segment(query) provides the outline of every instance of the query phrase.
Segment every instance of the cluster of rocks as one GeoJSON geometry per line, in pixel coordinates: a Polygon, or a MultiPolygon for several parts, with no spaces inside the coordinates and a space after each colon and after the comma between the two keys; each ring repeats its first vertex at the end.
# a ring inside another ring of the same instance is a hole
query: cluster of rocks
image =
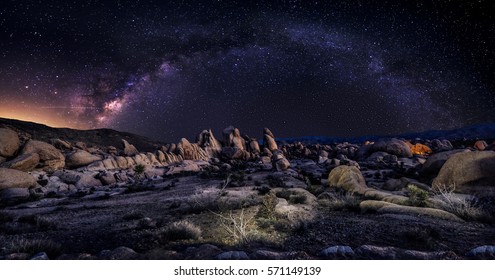
{"type": "Polygon", "coordinates": [[[51,139],[50,143],[27,138],[20,138],[17,131],[7,128],[0,128],[0,200],[10,202],[16,199],[23,199],[33,195],[53,194],[62,195],[82,191],[82,188],[131,183],[135,180],[134,168],[139,165],[145,166],[144,178],[149,179],[184,172],[198,172],[212,163],[258,162],[260,167],[266,170],[274,169],[280,171],[286,170],[291,166],[283,151],[279,150],[273,134],[269,129],[264,128],[264,142],[261,148],[257,139],[245,135],[241,136],[239,129],[231,126],[223,130],[222,141],[216,139],[211,130],[204,130],[198,136],[194,144],[183,137],[178,143],[168,144],[153,152],[141,152],[133,145],[123,138],[120,150],[114,146],[103,147],[95,146],[89,146],[83,142],[71,143],[62,139],[51,139]]]}
{"type": "Polygon", "coordinates": [[[198,172],[206,166],[214,164],[246,162],[261,170],[285,171],[291,168],[319,183],[325,182],[328,173],[328,183],[363,195],[367,192],[369,197],[395,196],[409,184],[413,183],[427,189],[437,185],[455,185],[458,192],[485,191],[495,185],[495,178],[492,173],[495,159],[494,144],[489,145],[484,141],[478,141],[471,146],[454,147],[448,140],[426,140],[416,139],[411,142],[400,139],[387,139],[361,144],[341,143],[328,145],[295,143],[278,146],[274,135],[267,127],[263,131],[263,145],[256,139],[246,135],[242,136],[238,128],[231,126],[222,131],[223,140],[217,140],[211,130],[203,130],[193,144],[183,137],[178,143],[168,144],[153,152],[140,152],[130,143],[123,138],[120,149],[113,146],[105,147],[89,147],[83,142],[71,143],[62,139],[52,139],[49,143],[31,139],[21,139],[16,131],[6,128],[0,128],[0,188],[3,200],[33,195],[33,188],[38,188],[35,193],[76,192],[87,186],[100,186],[133,182],[135,176],[133,168],[139,165],[145,166],[144,178],[150,179],[182,172],[198,172]],[[71,179],[64,179],[60,172],[71,175],[71,179]]]}

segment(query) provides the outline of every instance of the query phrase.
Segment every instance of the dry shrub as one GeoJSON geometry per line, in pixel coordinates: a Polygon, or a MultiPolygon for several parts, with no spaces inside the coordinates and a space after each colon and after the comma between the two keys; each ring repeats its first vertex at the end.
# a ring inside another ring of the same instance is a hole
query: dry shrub
{"type": "Polygon", "coordinates": [[[201,234],[201,229],[197,226],[190,222],[185,220],[181,221],[174,222],[164,228],[158,233],[158,237],[161,242],[165,243],[169,241],[182,240],[190,240],[188,239],[196,240],[200,238],[201,234]]]}

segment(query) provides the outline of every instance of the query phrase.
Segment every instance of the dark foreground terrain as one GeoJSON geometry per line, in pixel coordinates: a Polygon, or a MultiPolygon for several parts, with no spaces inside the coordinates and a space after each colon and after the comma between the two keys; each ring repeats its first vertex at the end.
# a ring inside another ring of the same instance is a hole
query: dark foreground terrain
{"type": "Polygon", "coordinates": [[[237,128],[229,127],[223,131],[221,140],[217,140],[211,131],[204,130],[193,143],[183,138],[179,143],[164,145],[145,139],[146,147],[136,148],[131,138],[112,131],[110,141],[104,134],[78,134],[72,131],[44,128],[50,134],[37,132],[36,125],[5,121],[0,124],[0,259],[492,259],[495,255],[495,172],[495,150],[490,138],[480,139],[383,139],[374,142],[311,144],[277,142],[269,129],[263,130],[263,141],[241,135],[237,128]]]}

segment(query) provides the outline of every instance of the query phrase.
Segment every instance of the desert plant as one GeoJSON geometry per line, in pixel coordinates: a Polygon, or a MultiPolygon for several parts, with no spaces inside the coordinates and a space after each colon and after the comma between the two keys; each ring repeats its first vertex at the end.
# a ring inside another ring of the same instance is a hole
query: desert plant
{"type": "Polygon", "coordinates": [[[220,223],[222,227],[231,239],[234,244],[245,244],[252,240],[253,232],[250,230],[253,225],[253,216],[248,216],[245,212],[243,208],[238,215],[234,214],[232,210],[226,215],[214,212],[211,212],[215,215],[220,218],[220,223]]]}
{"type": "Polygon", "coordinates": [[[434,185],[434,191],[435,195],[432,200],[434,205],[438,208],[442,209],[446,211],[454,214],[466,220],[479,220],[485,218],[487,215],[483,209],[477,204],[477,200],[474,196],[454,194],[455,189],[455,185],[434,185]]]}
{"type": "Polygon", "coordinates": [[[348,192],[337,192],[324,192],[318,196],[318,204],[330,210],[344,210],[355,211],[360,210],[359,205],[361,201],[358,197],[348,192]]]}
{"type": "Polygon", "coordinates": [[[186,240],[191,239],[195,240],[200,238],[201,234],[201,229],[197,226],[190,222],[185,220],[181,221],[174,222],[164,228],[158,233],[159,241],[163,242],[179,240],[186,240]]]}
{"type": "Polygon", "coordinates": [[[135,173],[135,177],[139,179],[142,178],[143,175],[145,170],[145,166],[142,164],[138,164],[133,168],[135,169],[133,169],[135,173]]]}
{"type": "Polygon", "coordinates": [[[408,202],[410,205],[419,207],[423,207],[427,205],[427,200],[429,196],[427,191],[425,191],[417,187],[416,185],[412,184],[408,184],[407,186],[407,190],[409,195],[408,202]]]}
{"type": "Polygon", "coordinates": [[[278,202],[278,198],[276,196],[273,192],[268,192],[268,193],[264,195],[261,206],[258,211],[257,216],[259,218],[274,220],[276,217],[275,208],[278,202]]]}

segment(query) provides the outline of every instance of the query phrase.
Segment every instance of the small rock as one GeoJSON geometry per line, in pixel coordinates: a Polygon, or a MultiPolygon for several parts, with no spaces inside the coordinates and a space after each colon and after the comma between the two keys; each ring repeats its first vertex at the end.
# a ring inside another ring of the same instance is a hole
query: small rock
{"type": "Polygon", "coordinates": [[[39,252],[41,253],[38,253],[33,256],[32,256],[30,260],[49,260],[49,259],[48,255],[44,252],[39,252]]]}
{"type": "Polygon", "coordinates": [[[466,257],[470,259],[487,260],[494,260],[495,258],[495,246],[491,245],[483,245],[485,246],[481,246],[471,249],[466,255],[466,257]]]}
{"type": "Polygon", "coordinates": [[[211,244],[204,244],[200,246],[196,248],[197,247],[191,247],[187,249],[186,250],[187,259],[194,259],[205,260],[212,259],[216,256],[218,256],[221,252],[222,254],[222,250],[216,246],[211,244]]]}
{"type": "Polygon", "coordinates": [[[478,151],[482,151],[486,149],[488,145],[486,142],[487,141],[479,140],[475,142],[474,146],[478,151]]]}
{"type": "Polygon", "coordinates": [[[325,259],[340,260],[344,260],[353,259],[355,256],[355,254],[351,247],[347,246],[344,246],[338,245],[336,246],[331,246],[326,248],[321,251],[320,250],[319,256],[325,259]]]}
{"type": "Polygon", "coordinates": [[[7,260],[29,260],[31,256],[29,253],[13,253],[8,255],[7,255],[2,259],[7,260]]]}
{"type": "Polygon", "coordinates": [[[215,258],[215,259],[220,260],[249,260],[249,258],[247,254],[243,251],[229,251],[218,254],[215,258]]]}
{"type": "Polygon", "coordinates": [[[103,259],[114,260],[128,260],[137,259],[139,255],[138,253],[137,253],[133,250],[127,247],[122,246],[115,249],[111,251],[110,250],[106,250],[102,251],[99,255],[99,257],[103,259]]]}

